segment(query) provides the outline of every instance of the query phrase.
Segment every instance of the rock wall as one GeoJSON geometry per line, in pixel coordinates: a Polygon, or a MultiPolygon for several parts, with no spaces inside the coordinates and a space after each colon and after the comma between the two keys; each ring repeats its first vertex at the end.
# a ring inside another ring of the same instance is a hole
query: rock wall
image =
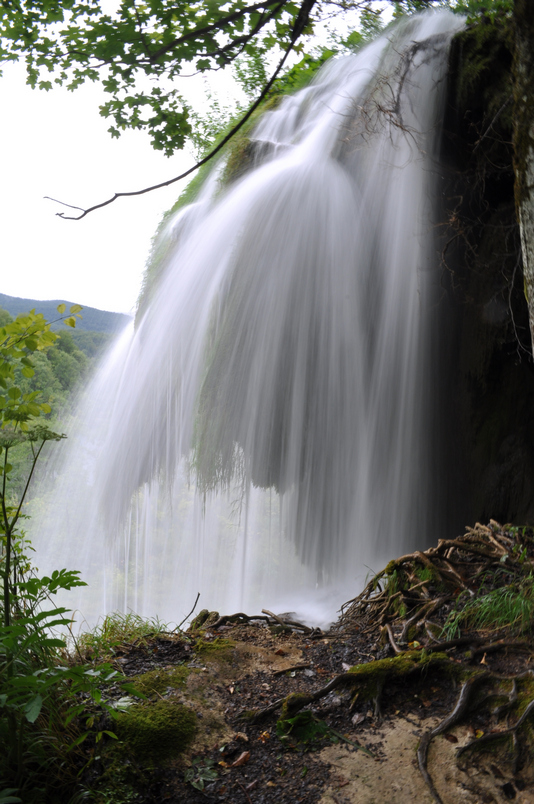
{"type": "Polygon", "coordinates": [[[512,35],[511,24],[504,18],[495,25],[483,22],[458,35],[453,43],[442,151],[443,168],[442,299],[440,304],[443,338],[440,355],[444,370],[440,393],[445,394],[442,434],[447,467],[445,495],[448,500],[451,525],[458,526],[491,518],[516,524],[534,521],[534,375],[526,300],[524,294],[519,232],[515,213],[512,132],[513,124],[512,35]]]}

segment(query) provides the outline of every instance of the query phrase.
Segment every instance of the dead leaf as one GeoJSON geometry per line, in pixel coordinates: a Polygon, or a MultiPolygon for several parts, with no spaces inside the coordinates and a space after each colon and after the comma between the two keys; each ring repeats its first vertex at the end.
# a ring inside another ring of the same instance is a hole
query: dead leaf
{"type": "Polygon", "coordinates": [[[276,784],[274,782],[270,781],[269,780],[266,784],[266,786],[271,788],[276,787],[276,784]]]}
{"type": "Polygon", "coordinates": [[[243,752],[230,766],[231,768],[238,767],[239,767],[247,763],[250,759],[250,752],[243,752]]]}
{"type": "Polygon", "coordinates": [[[285,651],[281,648],[279,648],[279,649],[275,651],[275,655],[281,656],[285,656],[286,655],[286,651],[285,651]]]}
{"type": "Polygon", "coordinates": [[[341,788],[350,784],[350,781],[342,777],[340,777],[337,781],[337,787],[340,788],[341,788]]]}
{"type": "Polygon", "coordinates": [[[486,654],[485,652],[480,662],[480,664],[487,665],[486,658],[486,654]]]}
{"type": "Polygon", "coordinates": [[[365,720],[366,716],[362,713],[357,713],[352,717],[351,721],[353,725],[357,725],[361,723],[365,720]]]}
{"type": "Polygon", "coordinates": [[[254,780],[245,787],[246,792],[247,791],[251,791],[255,789],[258,785],[259,784],[258,780],[254,780]]]}
{"type": "Polygon", "coordinates": [[[231,686],[227,689],[229,689],[230,694],[234,694],[235,689],[234,686],[231,686]]]}
{"type": "Polygon", "coordinates": [[[475,737],[478,739],[482,737],[484,735],[484,731],[477,729],[475,733],[475,737]]]}
{"type": "Polygon", "coordinates": [[[265,743],[269,738],[270,740],[270,735],[268,731],[265,731],[261,733],[258,738],[262,743],[265,743]]]}
{"type": "Polygon", "coordinates": [[[444,734],[445,739],[452,743],[458,743],[458,739],[455,735],[450,733],[445,733],[447,734],[444,734]]]}
{"type": "Polygon", "coordinates": [[[234,735],[234,739],[239,740],[246,742],[250,741],[248,737],[245,733],[241,732],[236,732],[234,735]]]}

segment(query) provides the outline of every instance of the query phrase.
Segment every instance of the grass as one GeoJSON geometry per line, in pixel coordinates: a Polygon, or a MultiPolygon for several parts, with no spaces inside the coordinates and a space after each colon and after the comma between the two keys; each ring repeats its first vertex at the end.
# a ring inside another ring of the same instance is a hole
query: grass
{"type": "Polygon", "coordinates": [[[130,645],[134,643],[142,644],[146,640],[158,634],[167,633],[172,630],[169,625],[156,618],[144,618],[132,612],[125,614],[117,612],[105,616],[93,630],[83,633],[76,641],[77,652],[86,660],[97,661],[103,661],[113,656],[121,647],[130,645]]]}
{"type": "Polygon", "coordinates": [[[493,589],[480,596],[468,600],[463,604],[461,609],[451,612],[444,626],[444,634],[449,638],[453,638],[459,634],[461,625],[468,628],[479,630],[489,629],[498,630],[506,627],[517,633],[524,633],[534,626],[534,576],[530,574],[518,582],[493,589]]]}

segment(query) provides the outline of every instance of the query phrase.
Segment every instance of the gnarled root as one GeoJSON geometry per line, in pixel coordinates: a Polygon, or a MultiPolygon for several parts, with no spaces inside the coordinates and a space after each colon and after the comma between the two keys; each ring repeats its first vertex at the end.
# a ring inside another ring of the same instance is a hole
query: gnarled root
{"type": "Polygon", "coordinates": [[[469,705],[472,693],[475,688],[480,682],[488,677],[490,673],[484,672],[479,672],[466,680],[462,686],[456,705],[451,713],[433,729],[426,732],[421,739],[417,753],[418,764],[420,771],[428,786],[432,796],[437,804],[442,804],[442,800],[437,792],[427,768],[428,752],[431,743],[434,738],[459,722],[466,712],[469,705]]]}

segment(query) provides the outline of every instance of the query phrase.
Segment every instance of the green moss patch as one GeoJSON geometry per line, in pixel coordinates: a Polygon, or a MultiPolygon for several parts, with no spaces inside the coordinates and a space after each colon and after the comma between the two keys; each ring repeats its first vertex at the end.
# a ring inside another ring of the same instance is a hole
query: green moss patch
{"type": "Polygon", "coordinates": [[[118,736],[134,753],[138,758],[161,761],[172,757],[186,750],[194,738],[197,728],[197,719],[195,714],[188,708],[174,701],[162,700],[155,703],[139,704],[131,707],[129,711],[118,716],[115,729],[118,736]]]}
{"type": "Polygon", "coordinates": [[[234,656],[234,643],[230,640],[217,637],[212,641],[199,640],[194,647],[195,654],[205,662],[228,663],[232,663],[234,656]]]}
{"type": "Polygon", "coordinates": [[[416,671],[426,670],[431,668],[445,671],[459,679],[466,674],[466,668],[461,666],[450,660],[446,653],[437,653],[429,654],[422,650],[417,650],[406,652],[398,656],[374,661],[352,667],[348,672],[356,677],[361,682],[358,686],[359,694],[370,699],[377,698],[385,682],[405,677],[416,671]]]}
{"type": "Polygon", "coordinates": [[[171,690],[184,688],[188,677],[191,671],[188,667],[179,665],[169,670],[156,669],[141,675],[135,678],[134,683],[135,688],[145,695],[149,697],[153,695],[162,695],[171,690]]]}

